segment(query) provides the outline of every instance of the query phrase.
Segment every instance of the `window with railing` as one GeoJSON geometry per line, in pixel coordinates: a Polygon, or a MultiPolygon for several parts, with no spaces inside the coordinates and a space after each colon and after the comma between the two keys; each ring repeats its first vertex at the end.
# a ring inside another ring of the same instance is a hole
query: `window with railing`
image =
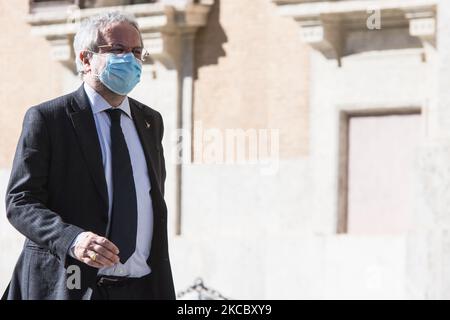
{"type": "Polygon", "coordinates": [[[34,13],[33,12],[45,10],[63,9],[69,6],[76,6],[82,9],[89,8],[102,7],[122,5],[128,5],[148,3],[152,3],[161,2],[161,0],[30,0],[30,12],[34,13]]]}

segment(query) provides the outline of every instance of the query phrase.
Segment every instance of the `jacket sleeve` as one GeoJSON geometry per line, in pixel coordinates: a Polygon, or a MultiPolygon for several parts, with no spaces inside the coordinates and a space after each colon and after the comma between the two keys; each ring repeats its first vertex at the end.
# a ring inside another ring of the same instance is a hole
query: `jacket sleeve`
{"type": "Polygon", "coordinates": [[[48,182],[49,166],[51,158],[51,147],[50,138],[43,115],[38,108],[34,107],[29,109],[25,115],[21,134],[16,151],[11,174],[6,194],[6,211],[8,219],[13,226],[26,237],[37,244],[47,249],[58,258],[64,264],[70,245],[77,235],[85,230],[64,222],[61,217],[46,206],[48,199],[48,182]]]}

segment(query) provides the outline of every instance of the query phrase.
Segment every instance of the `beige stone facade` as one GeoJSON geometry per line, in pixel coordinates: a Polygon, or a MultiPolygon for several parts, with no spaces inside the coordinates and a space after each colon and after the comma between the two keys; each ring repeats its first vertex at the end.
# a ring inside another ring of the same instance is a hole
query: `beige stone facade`
{"type": "Polygon", "coordinates": [[[308,48],[300,41],[291,41],[299,36],[296,22],[276,15],[276,6],[269,1],[252,1],[250,6],[244,1],[231,1],[223,0],[217,2],[210,14],[208,24],[197,33],[196,44],[195,63],[197,70],[194,100],[194,118],[203,122],[203,128],[240,128],[245,129],[280,128],[280,150],[282,158],[303,156],[308,154],[308,88],[309,70],[308,48]]]}
{"type": "Polygon", "coordinates": [[[0,4],[0,30],[1,28],[0,40],[2,44],[0,49],[2,77],[0,89],[0,95],[3,106],[0,111],[0,125],[1,129],[0,150],[0,168],[9,168],[13,157],[24,113],[31,106],[52,98],[63,93],[62,86],[62,76],[63,68],[60,64],[49,59],[49,44],[45,39],[31,35],[31,26],[26,22],[29,9],[29,0],[10,1],[2,0],[0,4]]]}

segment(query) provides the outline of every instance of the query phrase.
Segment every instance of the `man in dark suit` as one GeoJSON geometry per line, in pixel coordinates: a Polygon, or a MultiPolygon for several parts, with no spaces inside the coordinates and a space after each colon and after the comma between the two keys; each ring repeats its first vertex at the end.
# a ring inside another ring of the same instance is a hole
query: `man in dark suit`
{"type": "Polygon", "coordinates": [[[78,71],[83,74],[84,83],[77,91],[31,108],[27,111],[15,156],[6,198],[7,216],[12,225],[27,238],[3,299],[174,299],[175,295],[168,252],[167,221],[167,209],[164,199],[165,163],[161,141],[163,136],[163,120],[158,112],[126,96],[139,81],[145,55],[139,30],[134,18],[115,12],[93,17],[83,22],[75,38],[74,44],[78,71]]]}

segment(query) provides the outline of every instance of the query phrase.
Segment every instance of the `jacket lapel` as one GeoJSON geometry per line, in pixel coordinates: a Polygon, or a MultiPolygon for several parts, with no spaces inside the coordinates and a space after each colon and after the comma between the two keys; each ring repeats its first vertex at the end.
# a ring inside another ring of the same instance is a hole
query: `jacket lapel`
{"type": "MultiPolygon", "coordinates": [[[[158,158],[159,156],[157,146],[157,138],[155,132],[154,120],[152,116],[145,114],[144,110],[139,106],[132,100],[130,98],[130,107],[132,115],[141,143],[143,147],[151,180],[156,182],[159,191],[161,194],[161,189],[159,175],[156,175],[155,165],[159,159],[158,158]]],[[[153,183],[152,187],[155,185],[153,183]]]]}
{"type": "Polygon", "coordinates": [[[77,137],[88,167],[90,173],[99,192],[102,199],[108,208],[108,196],[106,182],[102,160],[101,151],[93,114],[90,104],[82,85],[73,95],[74,99],[72,105],[73,112],[69,113],[73,126],[76,132],[77,137]]]}

